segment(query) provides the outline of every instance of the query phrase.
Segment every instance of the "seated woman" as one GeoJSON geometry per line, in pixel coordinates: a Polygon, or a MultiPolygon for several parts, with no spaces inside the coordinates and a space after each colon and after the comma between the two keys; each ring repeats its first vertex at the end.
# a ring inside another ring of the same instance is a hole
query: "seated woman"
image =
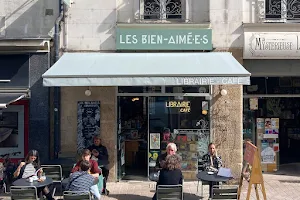
{"type": "MultiPolygon", "coordinates": [[[[38,174],[39,176],[42,172],[42,168],[41,170],[40,168],[40,160],[38,151],[34,150],[30,150],[26,156],[25,161],[20,163],[20,164],[14,173],[14,177],[18,179],[23,178],[25,179],[31,177],[35,175],[36,171],[36,170],[40,169],[38,174]]],[[[46,197],[49,200],[54,200],[54,199],[51,194],[48,187],[46,186],[47,187],[39,188],[38,189],[38,193],[43,192],[43,193],[46,197]]]]}
{"type": "MultiPolygon", "coordinates": [[[[181,170],[181,158],[179,155],[173,154],[174,155],[169,155],[167,156],[162,169],[160,172],[159,177],[159,181],[158,179],[157,185],[175,185],[182,184],[183,182],[183,178],[181,170]]],[[[155,194],[152,199],[152,200],[156,200],[156,192],[155,194]]]]}
{"type": "MultiPolygon", "coordinates": [[[[85,149],[82,154],[81,159],[80,161],[76,163],[75,167],[71,170],[71,174],[72,173],[79,171],[80,171],[80,166],[83,161],[86,161],[90,163],[90,167],[89,174],[91,174],[95,179],[95,184],[90,187],[90,190],[93,195],[94,195],[95,199],[99,199],[101,198],[101,194],[100,194],[96,183],[98,182],[98,178],[100,173],[100,171],[98,167],[98,163],[94,160],[91,159],[91,154],[90,150],[86,149],[85,149]]],[[[71,175],[72,177],[72,174],[71,175]]]]}
{"type": "MultiPolygon", "coordinates": [[[[210,143],[208,147],[208,154],[204,155],[202,159],[204,163],[204,169],[207,171],[218,172],[218,169],[222,166],[222,162],[221,157],[220,158],[217,154],[217,151],[214,143],[210,143]]],[[[212,196],[212,191],[213,185],[218,185],[218,183],[214,182],[209,182],[209,190],[210,188],[209,198],[213,197],[212,196]]]]}

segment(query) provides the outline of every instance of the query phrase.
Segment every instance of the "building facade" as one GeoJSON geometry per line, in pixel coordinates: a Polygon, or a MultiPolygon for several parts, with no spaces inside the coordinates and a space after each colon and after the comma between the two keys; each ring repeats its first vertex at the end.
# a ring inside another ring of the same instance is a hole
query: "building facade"
{"type": "Polygon", "coordinates": [[[261,153],[263,166],[263,171],[273,172],[280,169],[280,165],[299,162],[299,137],[298,132],[299,124],[298,115],[299,86],[297,83],[299,79],[299,26],[299,7],[300,1],[275,1],[266,0],[262,1],[256,1],[256,5],[244,0],[244,22],[243,26],[244,30],[244,49],[243,53],[244,67],[252,74],[251,85],[244,88],[244,136],[254,142],[261,149],[261,153]]]}
{"type": "Polygon", "coordinates": [[[104,145],[108,148],[109,156],[110,180],[120,180],[124,178],[134,179],[141,174],[147,177],[156,158],[163,150],[169,138],[175,138],[181,155],[196,162],[184,162],[185,179],[194,179],[198,166],[199,152],[206,153],[209,141],[216,143],[218,150],[224,161],[224,165],[231,168],[236,176],[240,173],[242,165],[242,131],[243,91],[242,84],[248,84],[230,79],[239,75],[228,73],[227,67],[233,69],[230,63],[241,69],[246,77],[251,75],[241,68],[243,61],[243,2],[236,0],[225,1],[213,0],[208,1],[188,0],[177,0],[157,1],[151,0],[91,1],[75,0],[65,11],[65,21],[61,34],[61,43],[62,57],[44,76],[44,86],[60,86],[61,93],[60,126],[60,157],[75,157],[79,150],[90,144],[93,134],[100,134],[104,145]],[[200,78],[195,81],[179,84],[178,74],[200,78]],[[151,71],[151,67],[165,74],[163,85],[157,83],[157,74],[151,71]],[[225,70],[223,74],[209,73],[214,65],[212,60],[216,60],[219,71],[225,70]],[[185,71],[184,68],[198,70],[188,61],[194,59],[203,71],[185,71]],[[133,166],[144,169],[140,174],[130,174],[134,170],[133,166]],[[84,122],[90,118],[96,119],[93,125],[84,122]],[[103,72],[95,72],[97,66],[102,67],[103,72]],[[185,152],[195,151],[195,155],[186,155],[185,152]],[[202,75],[212,76],[211,82],[202,80],[210,80],[202,75]],[[224,55],[230,62],[221,62],[224,55]],[[166,83],[172,79],[174,74],[177,81],[166,83]],[[130,58],[135,69],[131,71],[130,58]],[[163,71],[164,66],[169,66],[168,71],[163,71]],[[217,77],[226,78],[218,82],[217,77]],[[81,72],[69,72],[79,70],[81,64],[81,72]],[[145,73],[143,77],[133,77],[145,73]],[[195,58],[195,54],[204,59],[195,58]],[[117,69],[118,74],[111,75],[117,69]],[[207,65],[202,63],[207,59],[207,65]],[[59,68],[65,68],[61,72],[59,68]]]}
{"type": "Polygon", "coordinates": [[[41,76],[51,65],[51,39],[53,35],[55,21],[58,15],[58,2],[52,1],[29,1],[18,0],[14,1],[1,1],[0,4],[0,100],[0,130],[2,136],[0,147],[0,154],[19,152],[20,153],[11,157],[18,160],[24,158],[29,149],[37,149],[41,154],[42,161],[50,159],[50,131],[49,88],[43,87],[41,76]]]}

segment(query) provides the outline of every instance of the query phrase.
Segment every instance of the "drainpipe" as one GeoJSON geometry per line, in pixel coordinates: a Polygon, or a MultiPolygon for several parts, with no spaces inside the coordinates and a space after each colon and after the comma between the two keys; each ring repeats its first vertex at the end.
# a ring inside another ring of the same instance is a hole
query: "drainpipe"
{"type": "MultiPolygon", "coordinates": [[[[60,87],[54,87],[53,95],[54,113],[54,159],[58,158],[58,155],[60,151],[60,141],[61,137],[60,132],[60,102],[61,96],[60,91],[60,87]]],[[[64,17],[63,4],[62,0],[58,0],[59,4],[59,15],[55,22],[55,32],[54,36],[55,56],[55,62],[59,60],[60,42],[60,24],[64,17]]]]}

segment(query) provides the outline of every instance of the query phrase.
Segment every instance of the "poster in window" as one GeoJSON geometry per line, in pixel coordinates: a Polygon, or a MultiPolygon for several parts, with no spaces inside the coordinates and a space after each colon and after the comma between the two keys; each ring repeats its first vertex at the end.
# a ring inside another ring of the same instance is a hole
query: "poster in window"
{"type": "Polygon", "coordinates": [[[250,98],[249,101],[250,106],[250,110],[258,110],[258,98],[250,98]]]}
{"type": "Polygon", "coordinates": [[[160,133],[150,133],[150,149],[160,149],[160,133]]]}
{"type": "Polygon", "coordinates": [[[262,149],[261,154],[262,163],[275,163],[275,156],[276,154],[274,150],[273,145],[275,143],[271,142],[262,142],[261,145],[262,149]]]}
{"type": "Polygon", "coordinates": [[[79,101],[77,105],[77,151],[80,152],[84,149],[87,148],[93,144],[93,137],[100,134],[100,101],[79,101]]]}
{"type": "Polygon", "coordinates": [[[19,146],[18,141],[19,134],[18,131],[18,112],[3,112],[1,116],[0,117],[0,148],[12,148],[17,147],[19,146]]]}
{"type": "Polygon", "coordinates": [[[156,166],[156,162],[160,154],[160,151],[151,151],[150,149],[149,154],[149,166],[151,167],[155,167],[156,166]]]}

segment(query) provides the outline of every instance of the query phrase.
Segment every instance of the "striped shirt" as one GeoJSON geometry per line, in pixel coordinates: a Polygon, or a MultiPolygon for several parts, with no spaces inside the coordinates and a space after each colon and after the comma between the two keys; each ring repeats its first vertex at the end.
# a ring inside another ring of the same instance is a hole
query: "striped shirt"
{"type": "Polygon", "coordinates": [[[78,171],[73,173],[72,173],[69,179],[69,183],[67,184],[66,189],[72,191],[89,191],[91,186],[93,186],[95,178],[87,172],[85,171],[78,171]]]}
{"type": "Polygon", "coordinates": [[[31,176],[35,175],[36,170],[32,163],[28,163],[30,164],[25,165],[24,171],[22,175],[22,178],[27,178],[31,176]]]}

